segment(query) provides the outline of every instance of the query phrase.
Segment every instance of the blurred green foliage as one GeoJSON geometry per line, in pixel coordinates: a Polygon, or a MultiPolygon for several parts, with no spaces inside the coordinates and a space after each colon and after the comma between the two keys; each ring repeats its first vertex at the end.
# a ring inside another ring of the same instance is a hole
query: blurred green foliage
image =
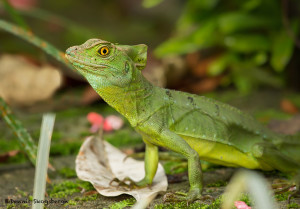
{"type": "MultiPolygon", "coordinates": [[[[287,30],[287,26],[283,21],[285,13],[280,0],[250,0],[246,1],[230,0],[226,1],[214,0],[187,0],[182,14],[177,21],[176,29],[173,37],[161,44],[155,51],[156,56],[161,57],[169,55],[174,55],[190,53],[196,51],[204,51],[219,56],[208,66],[208,74],[212,76],[222,75],[226,69],[229,73],[224,82],[226,84],[234,83],[240,92],[247,93],[260,84],[265,84],[276,87],[281,87],[283,83],[282,73],[293,55],[294,47],[293,39],[287,30]]],[[[299,18],[289,18],[290,32],[297,34],[299,18]]],[[[153,6],[160,2],[156,0],[144,0],[144,6],[153,6]]],[[[293,1],[293,4],[300,6],[299,2],[293,1]]]]}

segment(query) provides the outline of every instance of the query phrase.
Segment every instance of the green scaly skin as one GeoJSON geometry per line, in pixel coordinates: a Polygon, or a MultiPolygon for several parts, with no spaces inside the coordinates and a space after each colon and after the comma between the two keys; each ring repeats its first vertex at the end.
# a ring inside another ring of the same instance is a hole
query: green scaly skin
{"type": "Polygon", "coordinates": [[[278,135],[267,129],[250,116],[231,106],[205,97],[166,89],[154,86],[142,76],[141,70],[145,67],[147,59],[147,46],[142,44],[133,46],[114,44],[98,39],[91,39],[79,46],[70,47],[66,52],[66,57],[81,74],[87,79],[90,84],[105,101],[128,119],[131,125],[141,134],[146,145],[145,160],[145,177],[135,184],[141,187],[151,185],[158,166],[158,145],[167,148],[183,155],[187,158],[190,187],[186,200],[192,201],[201,197],[203,183],[200,159],[225,166],[238,167],[243,167],[251,169],[272,170],[276,169],[288,173],[297,173],[300,169],[300,139],[278,135]]]}

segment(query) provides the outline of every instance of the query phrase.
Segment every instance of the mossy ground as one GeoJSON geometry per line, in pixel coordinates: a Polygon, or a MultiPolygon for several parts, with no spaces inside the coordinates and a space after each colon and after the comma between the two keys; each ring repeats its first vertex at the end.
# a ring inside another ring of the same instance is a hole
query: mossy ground
{"type": "MultiPolygon", "coordinates": [[[[58,171],[48,173],[52,181],[52,185],[47,185],[48,198],[59,198],[68,200],[67,204],[69,208],[85,208],[89,207],[108,208],[120,208],[132,205],[133,201],[128,195],[124,195],[117,197],[104,197],[98,194],[93,193],[93,189],[89,183],[85,183],[77,179],[74,169],[75,157],[85,137],[89,135],[89,130],[90,126],[86,119],[86,115],[90,112],[97,112],[104,115],[117,114],[114,110],[103,103],[85,107],[78,107],[66,108],[56,112],[56,119],[50,151],[51,155],[50,160],[58,171]]],[[[232,104],[254,115],[259,119],[266,123],[273,118],[280,119],[290,118],[290,115],[281,111],[278,104],[282,97],[291,99],[296,105],[300,107],[300,97],[289,93],[283,94],[276,92],[262,92],[254,94],[249,97],[237,97],[233,91],[226,94],[220,94],[209,95],[215,98],[232,104]]],[[[13,199],[24,198],[29,198],[32,194],[34,170],[23,153],[20,153],[5,162],[1,162],[0,173],[0,194],[1,204],[3,204],[3,200],[9,197],[13,199]]],[[[235,170],[231,168],[210,168],[204,175],[205,188],[204,189],[204,194],[208,194],[214,197],[216,201],[197,202],[187,206],[185,202],[171,204],[162,202],[162,195],[159,195],[151,204],[151,208],[219,208],[221,198],[220,197],[230,177],[235,170]]],[[[129,125],[125,120],[125,125],[120,131],[109,133],[105,133],[104,138],[115,146],[124,149],[132,149],[143,146],[142,139],[129,125]]],[[[170,161],[163,161],[167,174],[172,175],[179,172],[180,180],[178,183],[171,183],[167,192],[181,191],[188,192],[188,186],[187,175],[181,173],[186,171],[186,162],[180,160],[176,162],[170,161]]],[[[32,113],[21,111],[16,111],[16,116],[21,119],[24,125],[32,135],[37,143],[39,132],[42,114],[38,112],[32,113]]],[[[6,126],[0,120],[0,154],[19,149],[18,140],[6,126]]],[[[293,199],[291,204],[288,205],[286,200],[287,194],[276,196],[282,208],[297,208],[300,202],[299,199],[293,199]]],[[[267,173],[266,176],[271,179],[275,176],[282,178],[278,174],[267,173]]],[[[26,204],[17,206],[26,208],[26,204]]],[[[12,209],[15,205],[6,205],[12,209]]],[[[246,197],[243,201],[248,201],[246,197]]]]}

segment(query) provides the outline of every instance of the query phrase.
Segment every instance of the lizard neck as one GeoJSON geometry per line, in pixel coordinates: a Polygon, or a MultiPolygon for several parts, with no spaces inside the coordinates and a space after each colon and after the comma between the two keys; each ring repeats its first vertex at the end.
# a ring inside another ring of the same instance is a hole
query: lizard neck
{"type": "Polygon", "coordinates": [[[154,86],[142,75],[140,71],[138,71],[135,76],[132,80],[130,84],[124,87],[112,86],[105,86],[96,89],[97,93],[111,106],[128,119],[133,126],[137,124],[139,117],[139,109],[142,106],[147,106],[147,102],[152,95],[154,86]]]}

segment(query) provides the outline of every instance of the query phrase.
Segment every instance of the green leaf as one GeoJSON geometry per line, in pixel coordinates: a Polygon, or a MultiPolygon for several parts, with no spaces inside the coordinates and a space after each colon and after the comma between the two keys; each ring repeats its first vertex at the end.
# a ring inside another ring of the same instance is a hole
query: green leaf
{"type": "Polygon", "coordinates": [[[4,8],[6,11],[18,25],[24,29],[28,30],[30,29],[26,23],[26,22],[16,9],[11,6],[11,4],[7,1],[9,0],[2,0],[4,8]]]}
{"type": "Polygon", "coordinates": [[[218,20],[220,29],[223,34],[228,35],[226,34],[231,34],[235,32],[248,30],[251,29],[263,29],[273,27],[275,23],[271,22],[273,21],[267,17],[263,16],[253,15],[245,13],[237,12],[230,12],[219,16],[218,20]]]}
{"type": "Polygon", "coordinates": [[[240,92],[244,94],[246,94],[250,92],[258,86],[262,84],[263,84],[277,88],[281,88],[283,84],[282,79],[273,75],[267,71],[268,70],[262,68],[252,67],[248,64],[244,65],[245,64],[237,65],[235,66],[232,72],[233,74],[233,81],[235,85],[240,92]]]}
{"type": "Polygon", "coordinates": [[[249,0],[242,3],[242,8],[245,10],[250,11],[248,10],[253,10],[260,6],[262,2],[262,0],[249,0]]]}
{"type": "Polygon", "coordinates": [[[143,0],[143,4],[142,2],[143,7],[148,8],[150,8],[156,6],[162,2],[164,0],[143,0]]]}
{"type": "Polygon", "coordinates": [[[219,75],[224,72],[224,70],[228,67],[229,63],[235,59],[236,59],[235,55],[231,53],[225,53],[225,54],[219,57],[212,62],[208,68],[208,74],[212,76],[216,76],[219,75]]]}
{"type": "Polygon", "coordinates": [[[155,56],[160,57],[162,57],[168,55],[175,55],[182,54],[195,51],[197,50],[197,46],[193,43],[190,37],[186,37],[184,38],[176,38],[170,39],[166,41],[157,47],[154,52],[155,56]]]}
{"type": "Polygon", "coordinates": [[[276,34],[273,40],[271,55],[271,66],[278,72],[279,72],[283,71],[285,67],[288,63],[290,60],[293,53],[294,45],[292,38],[288,35],[287,31],[283,28],[278,34],[276,34]]]}
{"type": "Polygon", "coordinates": [[[269,51],[271,46],[270,47],[270,42],[268,38],[262,35],[254,34],[250,34],[248,35],[234,35],[225,37],[224,41],[224,45],[228,47],[230,49],[238,52],[247,53],[257,51],[269,51]]]}
{"type": "Polygon", "coordinates": [[[265,69],[261,68],[254,68],[253,71],[253,78],[259,83],[263,84],[277,88],[279,88],[283,86],[283,80],[278,77],[275,76],[265,69]]]}
{"type": "Polygon", "coordinates": [[[14,133],[17,137],[18,141],[20,145],[20,149],[22,149],[26,154],[33,165],[37,164],[36,163],[36,159],[37,147],[33,139],[21,122],[15,116],[12,112],[10,108],[2,98],[0,96],[0,116],[2,116],[3,120],[14,133]]]}
{"type": "Polygon", "coordinates": [[[213,19],[214,20],[209,20],[202,24],[200,27],[189,34],[181,37],[175,37],[166,41],[159,46],[158,46],[154,52],[156,56],[161,57],[168,55],[175,55],[189,53],[197,50],[206,48],[211,46],[215,44],[217,40],[217,36],[215,32],[217,27],[216,21],[213,19]]]}
{"type": "Polygon", "coordinates": [[[256,66],[259,66],[265,64],[268,60],[268,58],[267,53],[262,51],[263,52],[259,52],[255,54],[252,58],[253,64],[254,62],[256,66]]]}
{"type": "Polygon", "coordinates": [[[198,48],[205,48],[214,44],[215,43],[218,36],[217,35],[218,33],[216,32],[217,28],[217,23],[215,19],[211,19],[198,26],[198,28],[193,34],[193,39],[195,43],[196,44],[200,47],[198,48]]]}
{"type": "Polygon", "coordinates": [[[220,0],[203,0],[199,1],[197,0],[193,2],[197,5],[194,5],[198,7],[197,8],[201,9],[210,10],[214,8],[215,8],[219,1],[220,0]]]}

